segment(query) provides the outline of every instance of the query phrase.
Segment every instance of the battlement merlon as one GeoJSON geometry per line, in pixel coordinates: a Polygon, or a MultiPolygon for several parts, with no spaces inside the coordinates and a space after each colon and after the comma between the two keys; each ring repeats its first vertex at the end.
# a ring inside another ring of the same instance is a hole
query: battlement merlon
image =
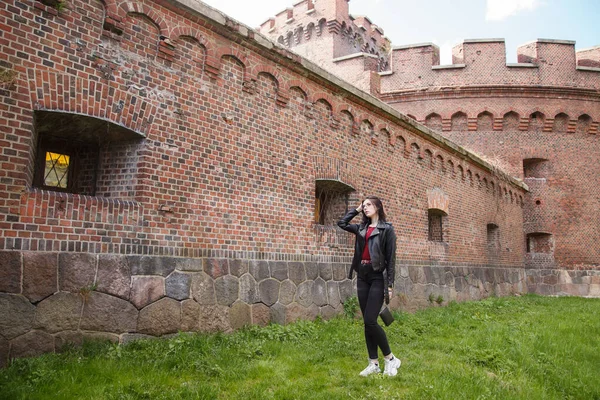
{"type": "Polygon", "coordinates": [[[577,56],[577,63],[578,67],[600,68],[600,45],[591,48],[585,49],[580,50],[576,52],[577,56]]]}
{"type": "Polygon", "coordinates": [[[389,71],[381,73],[381,93],[428,87],[448,87],[490,85],[555,86],[578,87],[588,89],[600,89],[600,68],[594,67],[600,58],[600,46],[575,53],[575,42],[557,40],[541,39],[522,45],[517,50],[519,63],[506,63],[505,39],[469,39],[453,48],[453,65],[439,66],[439,48],[431,43],[394,47],[391,54],[389,71]]]}
{"type": "Polygon", "coordinates": [[[326,1],[302,0],[263,22],[257,29],[261,33],[272,38],[279,36],[287,37],[291,32],[295,32],[299,29],[308,30],[310,25],[317,27],[324,21],[332,31],[349,40],[354,36],[359,35],[371,43],[370,48],[389,49],[390,45],[389,39],[384,36],[384,32],[382,28],[372,23],[370,19],[364,16],[353,16],[349,14],[348,5],[348,0],[334,0],[326,1]]]}
{"type": "Polygon", "coordinates": [[[302,0],[287,8],[264,22],[256,29],[263,34],[268,34],[277,31],[283,32],[287,26],[296,26],[302,23],[308,19],[324,19],[327,21],[339,19],[346,20],[349,14],[348,7],[348,0],[322,1],[316,2],[313,0],[302,0]],[[338,16],[343,16],[343,18],[338,18],[338,16]]]}

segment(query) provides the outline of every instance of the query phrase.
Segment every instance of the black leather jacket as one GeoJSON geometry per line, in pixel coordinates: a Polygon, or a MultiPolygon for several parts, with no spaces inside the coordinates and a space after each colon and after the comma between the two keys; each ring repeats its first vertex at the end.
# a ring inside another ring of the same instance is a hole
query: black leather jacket
{"type": "MultiPolygon", "coordinates": [[[[396,235],[393,227],[390,223],[379,221],[377,226],[370,235],[368,243],[372,266],[374,271],[385,271],[387,275],[387,283],[388,287],[393,287],[395,276],[396,242],[396,235]]],[[[350,222],[358,213],[357,209],[352,209],[337,223],[339,227],[356,235],[355,249],[348,277],[351,280],[354,271],[358,271],[360,264],[366,240],[367,225],[361,224],[350,224],[350,222]]]]}

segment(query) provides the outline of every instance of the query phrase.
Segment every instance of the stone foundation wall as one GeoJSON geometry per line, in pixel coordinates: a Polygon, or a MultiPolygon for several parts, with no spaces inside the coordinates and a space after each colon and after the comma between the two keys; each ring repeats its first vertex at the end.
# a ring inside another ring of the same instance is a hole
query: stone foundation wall
{"type": "MultiPolygon", "coordinates": [[[[249,324],[265,325],[271,322],[283,324],[302,319],[329,318],[342,312],[344,301],[355,294],[355,283],[347,278],[349,262],[321,262],[132,256],[104,254],[0,251],[0,366],[5,366],[11,358],[34,356],[48,352],[60,351],[67,343],[79,344],[85,339],[101,339],[124,343],[137,338],[169,335],[179,332],[228,332],[249,324]]],[[[397,270],[396,294],[390,306],[407,311],[430,306],[438,297],[443,305],[451,301],[462,301],[532,292],[547,295],[600,296],[600,271],[530,270],[519,268],[499,268],[484,266],[431,265],[400,263],[397,270]]]]}

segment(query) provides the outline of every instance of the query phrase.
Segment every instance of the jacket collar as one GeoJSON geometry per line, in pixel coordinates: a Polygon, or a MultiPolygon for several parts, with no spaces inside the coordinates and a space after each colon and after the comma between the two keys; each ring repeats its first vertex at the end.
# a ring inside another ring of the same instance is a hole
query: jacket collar
{"type": "MultiPolygon", "coordinates": [[[[386,223],[382,221],[378,221],[378,223],[376,227],[371,234],[371,236],[374,236],[379,234],[381,229],[385,229],[386,227],[386,223]]],[[[359,232],[362,237],[366,237],[366,233],[367,231],[368,225],[362,225],[359,230],[359,232]]]]}

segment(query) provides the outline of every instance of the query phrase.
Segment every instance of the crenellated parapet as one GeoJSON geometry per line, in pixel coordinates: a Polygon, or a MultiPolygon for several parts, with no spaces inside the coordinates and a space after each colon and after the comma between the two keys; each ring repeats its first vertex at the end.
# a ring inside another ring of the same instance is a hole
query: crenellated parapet
{"type": "Polygon", "coordinates": [[[375,70],[385,70],[388,65],[390,42],[384,35],[384,31],[365,16],[354,17],[348,13],[348,0],[321,1],[305,0],[297,3],[292,7],[286,9],[261,24],[258,31],[285,47],[289,48],[302,55],[314,60],[306,51],[310,47],[314,48],[318,46],[320,52],[327,54],[327,59],[315,60],[325,64],[329,63],[336,58],[365,53],[375,56],[380,61],[375,70]]]}
{"type": "Polygon", "coordinates": [[[506,63],[505,39],[477,39],[466,40],[452,49],[453,65],[439,65],[439,48],[431,43],[418,44],[393,48],[390,60],[390,71],[382,72],[380,93],[386,93],[409,90],[437,90],[444,87],[500,86],[549,87],[573,88],[597,91],[600,87],[600,47],[575,52],[575,42],[569,41],[540,39],[523,45],[517,49],[518,63],[506,63]]]}

